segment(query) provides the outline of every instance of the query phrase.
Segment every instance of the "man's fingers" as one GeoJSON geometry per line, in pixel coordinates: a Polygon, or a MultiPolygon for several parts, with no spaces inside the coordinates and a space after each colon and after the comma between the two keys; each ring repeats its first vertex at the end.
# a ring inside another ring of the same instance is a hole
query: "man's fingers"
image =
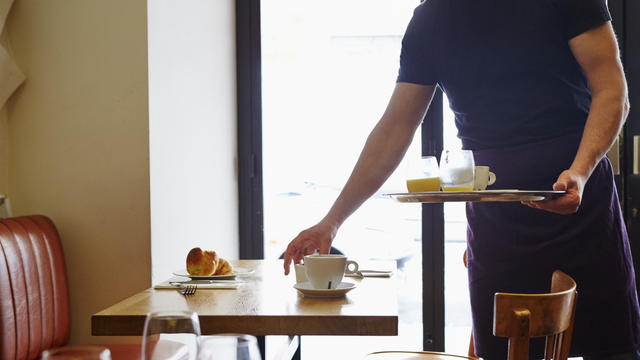
{"type": "Polygon", "coordinates": [[[285,252],[284,261],[284,272],[285,276],[289,274],[290,271],[291,257],[287,252],[285,252]]]}
{"type": "Polygon", "coordinates": [[[574,213],[578,210],[578,206],[574,200],[565,196],[558,199],[546,201],[530,202],[524,204],[532,208],[548,211],[559,214],[570,214],[574,213]]]}
{"type": "Polygon", "coordinates": [[[294,250],[294,249],[291,243],[285,252],[284,257],[284,271],[285,275],[288,275],[290,271],[290,267],[294,250]]]}
{"type": "Polygon", "coordinates": [[[292,260],[294,263],[298,263],[301,261],[295,259],[300,256],[298,255],[299,251],[296,246],[296,240],[298,239],[294,239],[288,246],[285,252],[284,257],[284,271],[285,275],[288,275],[290,271],[290,267],[292,260]]]}

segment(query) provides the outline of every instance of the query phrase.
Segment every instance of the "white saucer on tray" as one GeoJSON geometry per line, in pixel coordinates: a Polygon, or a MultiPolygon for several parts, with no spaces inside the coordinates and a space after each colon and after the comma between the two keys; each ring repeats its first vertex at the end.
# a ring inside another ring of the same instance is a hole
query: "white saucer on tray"
{"type": "Polygon", "coordinates": [[[340,297],[345,296],[345,294],[356,287],[356,284],[348,282],[341,282],[336,289],[317,289],[313,288],[310,282],[294,283],[293,287],[306,297],[323,298],[340,297]]]}

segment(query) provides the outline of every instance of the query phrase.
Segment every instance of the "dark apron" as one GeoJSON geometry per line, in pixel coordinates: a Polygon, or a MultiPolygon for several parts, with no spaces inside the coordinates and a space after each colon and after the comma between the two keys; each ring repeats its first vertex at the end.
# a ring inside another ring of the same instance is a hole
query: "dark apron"
{"type": "MultiPolygon", "coordinates": [[[[605,157],[596,167],[585,187],[581,205],[576,215],[560,215],[530,208],[517,202],[499,203],[467,203],[468,237],[468,264],[469,284],[473,317],[473,330],[477,355],[490,360],[507,359],[507,340],[492,336],[493,302],[495,292],[542,293],[549,291],[552,272],[558,268],[577,280],[578,295],[571,354],[577,356],[606,352],[622,352],[634,349],[639,344],[640,322],[632,259],[610,163],[605,157]]],[[[488,165],[498,178],[491,189],[550,190],[562,171],[568,169],[574,158],[580,139],[579,134],[503,149],[493,149],[474,151],[476,165],[488,165]]],[[[545,339],[535,339],[531,347],[531,357],[541,358],[545,339]]]]}

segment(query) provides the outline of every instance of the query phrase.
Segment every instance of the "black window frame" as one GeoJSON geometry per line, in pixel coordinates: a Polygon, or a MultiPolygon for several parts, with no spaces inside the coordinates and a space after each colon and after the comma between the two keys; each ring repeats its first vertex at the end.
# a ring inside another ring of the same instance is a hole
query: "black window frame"
{"type": "Polygon", "coordinates": [[[237,159],[238,181],[239,221],[239,241],[240,259],[264,259],[263,183],[262,172],[262,110],[261,87],[261,43],[260,20],[260,0],[236,0],[236,45],[237,79],[237,159]]]}
{"type": "Polygon", "coordinates": [[[620,45],[622,61],[624,66],[628,84],[631,109],[623,130],[621,158],[622,168],[621,174],[623,210],[628,231],[630,246],[634,261],[637,288],[640,288],[640,175],[633,173],[634,163],[640,159],[634,159],[634,137],[640,137],[640,45],[640,22],[636,21],[640,14],[640,2],[636,0],[609,0],[609,7],[612,15],[614,28],[620,45]]]}
{"type": "MultiPolygon", "coordinates": [[[[262,158],[261,47],[260,20],[260,0],[236,0],[236,40],[237,72],[238,182],[240,259],[264,259],[264,240],[262,158]]],[[[621,189],[625,217],[629,234],[636,272],[636,278],[640,285],[640,210],[640,175],[633,174],[633,136],[640,136],[640,45],[640,22],[631,19],[640,16],[640,0],[609,0],[608,4],[612,15],[614,28],[618,37],[629,86],[629,93],[632,109],[624,129],[621,146],[621,173],[616,180],[621,189]]],[[[444,213],[442,205],[422,204],[423,308],[423,350],[444,351],[444,213]]],[[[422,154],[439,156],[442,149],[442,93],[438,90],[422,125],[422,154]]]]}

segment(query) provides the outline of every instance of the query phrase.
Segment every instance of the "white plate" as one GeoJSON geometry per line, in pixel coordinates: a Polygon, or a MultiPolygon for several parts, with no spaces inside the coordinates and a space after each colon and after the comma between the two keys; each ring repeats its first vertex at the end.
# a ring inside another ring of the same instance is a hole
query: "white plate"
{"type": "Polygon", "coordinates": [[[306,297],[322,298],[339,297],[345,296],[345,294],[356,287],[355,283],[346,282],[341,282],[336,289],[314,289],[310,282],[305,282],[301,283],[297,283],[292,286],[306,297]]]}
{"type": "Polygon", "coordinates": [[[434,203],[453,202],[501,202],[524,201],[539,201],[552,199],[561,196],[565,191],[527,190],[517,190],[508,189],[504,190],[490,190],[468,191],[444,191],[424,192],[404,193],[384,194],[400,202],[434,203]]]}
{"type": "Polygon", "coordinates": [[[173,275],[190,278],[196,280],[194,279],[202,280],[225,279],[233,279],[237,276],[241,276],[251,274],[256,270],[247,268],[239,267],[234,266],[232,274],[220,275],[201,276],[193,275],[189,274],[186,269],[178,270],[173,272],[173,275]]]}

